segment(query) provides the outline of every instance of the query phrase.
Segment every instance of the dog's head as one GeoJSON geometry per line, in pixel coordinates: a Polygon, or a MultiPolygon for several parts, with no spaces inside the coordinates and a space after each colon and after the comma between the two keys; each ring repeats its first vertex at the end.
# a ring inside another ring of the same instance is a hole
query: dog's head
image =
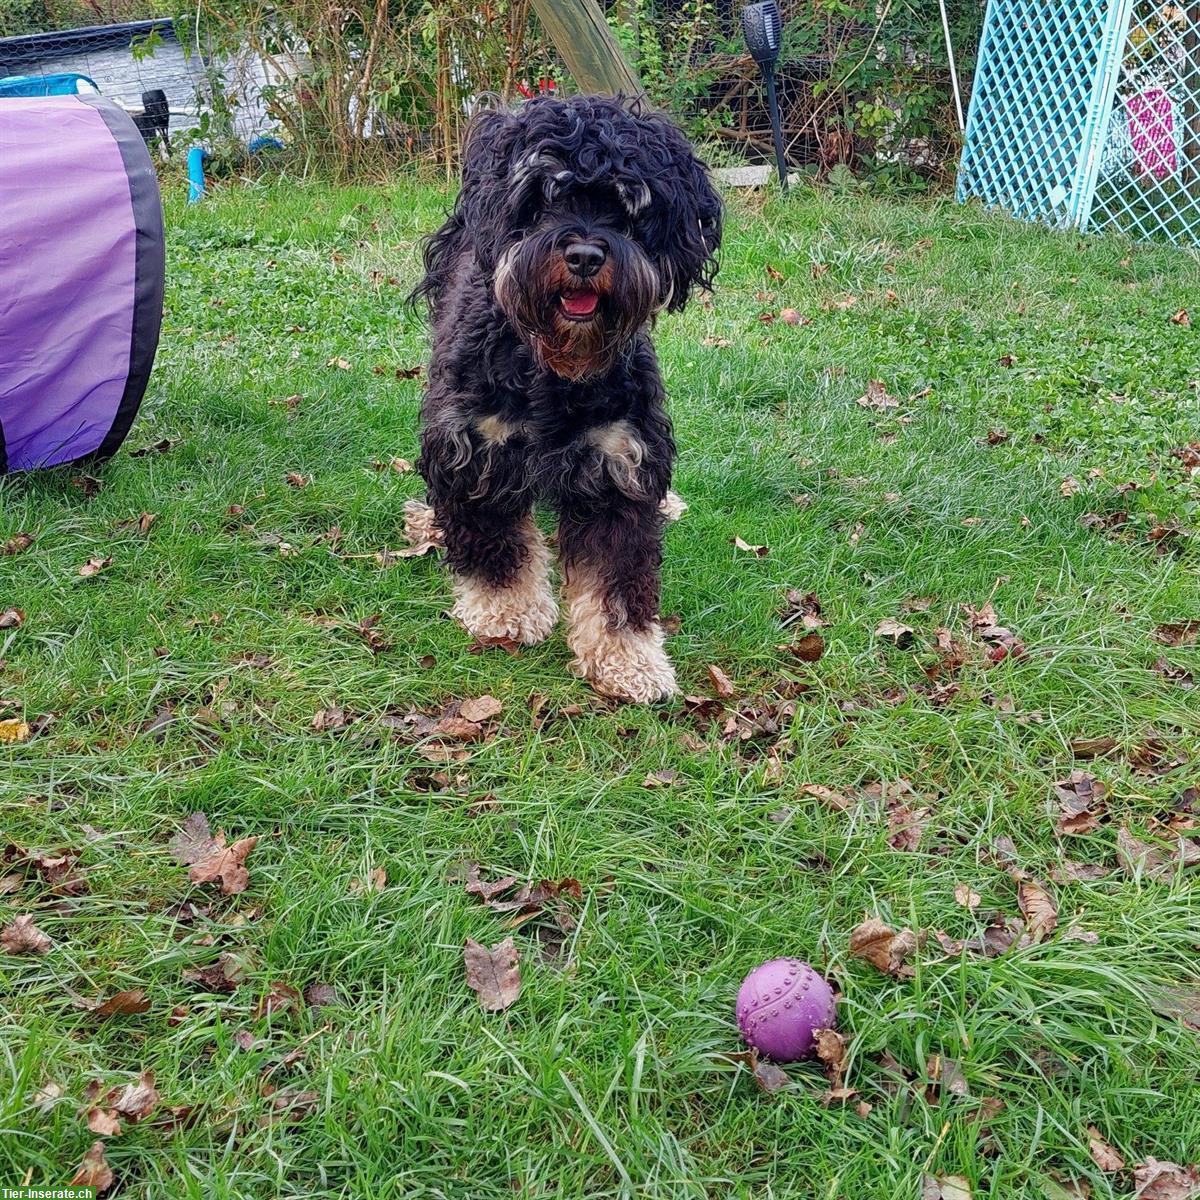
{"type": "Polygon", "coordinates": [[[579,97],[563,100],[539,97],[510,112],[487,112],[476,118],[468,136],[457,215],[504,314],[544,367],[572,380],[607,372],[630,337],[661,309],[682,309],[694,285],[711,285],[720,238],[721,205],[706,172],[683,134],[663,115],[634,110],[613,98],[579,97]]]}

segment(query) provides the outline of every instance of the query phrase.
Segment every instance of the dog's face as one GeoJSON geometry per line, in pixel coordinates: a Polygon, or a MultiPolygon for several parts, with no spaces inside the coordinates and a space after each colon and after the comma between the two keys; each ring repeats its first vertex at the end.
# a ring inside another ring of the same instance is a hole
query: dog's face
{"type": "Polygon", "coordinates": [[[633,334],[661,309],[682,309],[694,284],[711,284],[720,237],[720,202],[685,137],[664,116],[636,114],[610,99],[583,97],[568,100],[536,99],[512,113],[488,113],[477,119],[468,140],[460,208],[478,262],[489,277],[497,303],[543,367],[573,381],[607,372],[633,334]]]}

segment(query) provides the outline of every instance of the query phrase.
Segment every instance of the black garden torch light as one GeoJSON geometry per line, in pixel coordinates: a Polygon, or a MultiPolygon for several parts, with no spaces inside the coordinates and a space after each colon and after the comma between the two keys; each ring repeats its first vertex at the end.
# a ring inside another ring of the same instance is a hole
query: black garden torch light
{"type": "Polygon", "coordinates": [[[757,64],[764,79],[781,189],[787,191],[787,174],[779,112],[775,84],[775,64],[781,52],[782,20],[776,0],[762,0],[745,6],[742,10],[742,22],[745,39],[750,53],[757,64]]]}

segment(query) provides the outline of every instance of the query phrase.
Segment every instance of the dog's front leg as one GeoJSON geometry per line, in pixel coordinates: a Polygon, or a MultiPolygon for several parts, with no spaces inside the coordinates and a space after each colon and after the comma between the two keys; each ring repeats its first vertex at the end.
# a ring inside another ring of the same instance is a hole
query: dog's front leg
{"type": "Polygon", "coordinates": [[[624,496],[614,496],[609,504],[561,513],[559,539],[568,608],[568,642],[576,657],[571,669],[588,679],[602,694],[637,703],[650,703],[677,693],[675,672],[663,646],[663,632],[658,618],[663,517],[656,500],[633,501],[624,496]]]}
{"type": "Polygon", "coordinates": [[[528,511],[520,515],[499,513],[477,504],[434,505],[436,517],[444,536],[447,559],[453,573],[454,605],[450,614],[481,642],[511,640],[529,646],[548,637],[557,622],[558,610],[549,582],[549,557],[544,538],[528,511]]]}
{"type": "Polygon", "coordinates": [[[482,642],[510,640],[530,646],[547,638],[557,622],[558,610],[549,582],[549,556],[543,535],[531,517],[532,502],[520,453],[480,444],[468,434],[433,421],[423,431],[419,468],[426,481],[437,527],[441,529],[449,567],[453,573],[455,602],[450,614],[482,642]]]}

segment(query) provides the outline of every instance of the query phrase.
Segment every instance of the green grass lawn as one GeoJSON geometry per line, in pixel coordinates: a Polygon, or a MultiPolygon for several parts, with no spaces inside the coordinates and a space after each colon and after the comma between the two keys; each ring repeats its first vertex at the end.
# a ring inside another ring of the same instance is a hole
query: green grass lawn
{"type": "Polygon", "coordinates": [[[1054,234],[944,202],[905,204],[800,191],[785,201],[733,200],[716,296],[660,323],[658,341],[681,450],[675,485],[691,509],[668,533],[663,608],[680,622],[669,642],[686,693],[711,697],[710,663],[737,689],[722,705],[609,706],[568,675],[562,635],[517,657],[475,652],[445,615],[450,586],[433,556],[380,564],[421,481],[386,464],[416,457],[416,419],[426,332],[402,300],[445,197],[409,187],[334,190],[290,185],[225,188],[191,209],[170,198],[167,316],[150,395],[125,449],[87,482],[72,468],[0,481],[0,542],[27,531],[33,545],[0,559],[0,606],[26,615],[0,632],[0,719],[55,717],[32,741],[0,747],[1,925],[27,913],[53,942],[46,954],[0,955],[0,1184],[65,1182],[95,1139],[86,1111],[148,1069],[161,1098],[148,1118],[104,1139],[120,1196],[214,1200],[286,1197],[732,1197],[909,1200],[929,1174],[985,1198],[1133,1196],[1137,1163],[1200,1161],[1200,907],[1191,875],[1200,755],[1197,647],[1156,641],[1159,625],[1200,620],[1195,481],[1171,450],[1200,439],[1200,261],[1195,253],[1054,234]],[[739,1047],[732,1002],[745,971],[780,953],[807,958],[838,987],[851,1098],[822,1105],[828,1082],[817,1064],[789,1067],[790,1086],[770,1095],[722,1055],[739,1047]],[[190,883],[169,842],[197,810],[232,840],[256,835],[244,893],[190,883]],[[486,878],[578,879],[582,896],[518,924],[465,891],[466,863],[486,878]],[[512,934],[521,957],[522,994],[504,1014],[485,1014],[464,981],[463,939],[493,945],[512,934]],[[869,915],[927,936],[902,978],[849,955],[850,931],[869,915]],[[1022,872],[1053,896],[1058,928],[993,958],[938,940],[1011,939],[1022,872]],[[441,743],[402,718],[487,694],[504,705],[481,741],[441,743]],[[780,624],[789,588],[819,596],[825,652],[815,663],[791,655],[803,623],[780,624]],[[1055,784],[1076,769],[1093,773],[1109,792],[1063,836],[1055,784]],[[143,989],[148,1010],[103,1018],[90,1007],[127,989],[143,989]],[[1089,1152],[1089,1124],[1120,1154],[1126,1168],[1104,1173],[1089,1152]],[[970,622],[987,600],[1021,652],[970,622]],[[861,406],[871,379],[899,403],[861,406]],[[1117,851],[1122,828],[1151,849],[1117,851]],[[761,319],[790,306],[803,322],[761,319]],[[296,996],[321,984],[326,1004],[296,996]]]}

